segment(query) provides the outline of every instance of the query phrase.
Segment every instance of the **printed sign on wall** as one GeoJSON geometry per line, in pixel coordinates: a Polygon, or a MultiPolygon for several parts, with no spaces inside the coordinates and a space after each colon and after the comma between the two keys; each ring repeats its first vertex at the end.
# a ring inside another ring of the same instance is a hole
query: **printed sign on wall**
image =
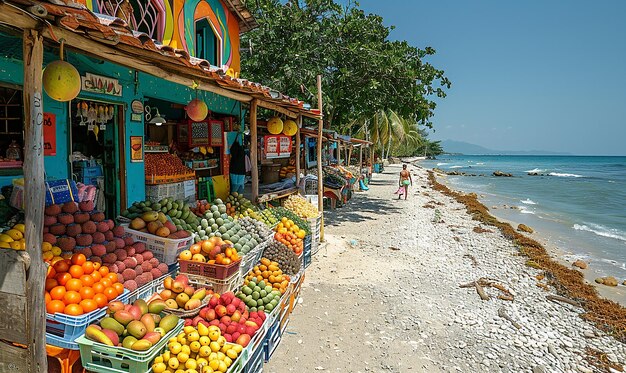
{"type": "Polygon", "coordinates": [[[292,142],[291,137],[286,136],[282,135],[268,135],[264,137],[264,147],[266,158],[276,158],[289,157],[291,153],[292,149],[292,142]]]}
{"type": "Polygon", "coordinates": [[[44,147],[44,156],[56,156],[56,115],[51,113],[44,113],[43,127],[44,147]]]}

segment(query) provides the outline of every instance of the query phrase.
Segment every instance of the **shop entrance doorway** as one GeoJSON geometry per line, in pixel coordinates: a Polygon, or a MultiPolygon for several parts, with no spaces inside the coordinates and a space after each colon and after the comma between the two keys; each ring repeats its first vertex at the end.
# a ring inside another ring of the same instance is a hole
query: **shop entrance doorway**
{"type": "Polygon", "coordinates": [[[78,99],[71,102],[70,119],[71,126],[70,145],[70,160],[72,176],[77,182],[97,186],[96,204],[98,209],[103,210],[108,218],[115,218],[126,206],[126,180],[124,143],[125,135],[124,111],[122,105],[112,103],[82,99],[78,99]]]}

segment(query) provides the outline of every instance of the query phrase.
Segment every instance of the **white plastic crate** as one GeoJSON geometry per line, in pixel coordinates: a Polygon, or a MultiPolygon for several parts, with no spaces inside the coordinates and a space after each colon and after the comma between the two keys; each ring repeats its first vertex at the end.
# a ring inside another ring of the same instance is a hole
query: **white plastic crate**
{"type": "Polygon", "coordinates": [[[189,248],[193,242],[193,236],[180,239],[172,239],[160,237],[146,232],[146,233],[131,229],[126,224],[124,227],[126,232],[131,235],[136,242],[143,242],[146,246],[147,250],[151,251],[158,260],[168,265],[176,263],[181,252],[189,248]]]}
{"type": "Polygon", "coordinates": [[[242,259],[239,270],[242,276],[246,276],[260,260],[266,247],[268,246],[270,241],[264,241],[256,246],[256,247],[247,253],[242,259]]]}

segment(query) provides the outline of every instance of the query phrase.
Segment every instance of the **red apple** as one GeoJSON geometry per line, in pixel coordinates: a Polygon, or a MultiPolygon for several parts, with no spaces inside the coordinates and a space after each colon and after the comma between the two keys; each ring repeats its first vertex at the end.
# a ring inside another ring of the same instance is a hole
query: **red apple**
{"type": "Polygon", "coordinates": [[[237,309],[235,305],[231,303],[226,307],[227,313],[228,315],[232,315],[237,309]]]}
{"type": "Polygon", "coordinates": [[[211,325],[215,326],[219,326],[219,320],[215,319],[213,321],[212,319],[209,323],[210,327],[211,325]]]}
{"type": "Polygon", "coordinates": [[[220,322],[226,324],[230,324],[231,322],[231,318],[229,316],[225,315],[220,318],[220,322]]]}
{"type": "Polygon", "coordinates": [[[216,313],[214,309],[209,309],[205,314],[205,319],[209,321],[215,320],[216,318],[216,313]]]}
{"type": "Polygon", "coordinates": [[[184,326],[191,326],[192,324],[192,320],[190,319],[185,319],[184,324],[184,326]]]}
{"type": "Polygon", "coordinates": [[[244,334],[246,331],[246,326],[241,324],[240,325],[239,323],[237,332],[240,334],[244,334]]]}
{"type": "Polygon", "coordinates": [[[246,334],[250,335],[254,335],[256,332],[257,328],[251,327],[252,326],[247,326],[246,329],[246,334]]]}
{"type": "Polygon", "coordinates": [[[221,317],[220,318],[226,315],[227,314],[227,310],[225,306],[221,305],[219,305],[215,307],[215,310],[217,317],[221,317]]]}
{"type": "Polygon", "coordinates": [[[233,339],[234,338],[230,335],[232,334],[225,334],[224,337],[225,338],[227,342],[232,343],[233,339]]]}
{"type": "Polygon", "coordinates": [[[222,323],[220,323],[219,326],[220,330],[222,334],[225,334],[226,330],[226,325],[222,323]]]}
{"type": "Polygon", "coordinates": [[[198,316],[196,316],[193,320],[193,326],[197,326],[199,322],[203,320],[202,317],[198,316]]]}
{"type": "Polygon", "coordinates": [[[238,329],[237,324],[233,323],[231,323],[227,326],[226,331],[227,334],[232,334],[236,332],[238,329]]]}
{"type": "Polygon", "coordinates": [[[236,332],[232,334],[232,339],[235,340],[242,334],[238,332],[236,332]]]}
{"type": "Polygon", "coordinates": [[[199,313],[199,316],[203,318],[203,319],[207,319],[207,317],[206,316],[209,309],[208,307],[205,307],[201,309],[199,313]]]}
{"type": "Polygon", "coordinates": [[[208,304],[210,308],[214,309],[218,304],[219,300],[219,296],[218,294],[214,294],[212,298],[210,299],[208,304]]]}

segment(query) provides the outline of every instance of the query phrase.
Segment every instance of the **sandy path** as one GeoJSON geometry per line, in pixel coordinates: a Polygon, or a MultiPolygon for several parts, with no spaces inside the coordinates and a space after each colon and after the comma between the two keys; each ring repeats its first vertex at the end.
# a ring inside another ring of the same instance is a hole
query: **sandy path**
{"type": "Polygon", "coordinates": [[[622,364],[626,363],[626,350],[623,345],[597,331],[579,318],[579,311],[568,305],[556,304],[545,300],[546,292],[537,286],[535,277],[539,272],[525,266],[515,247],[495,232],[476,233],[471,230],[479,224],[470,219],[461,205],[427,187],[425,170],[413,168],[415,186],[411,189],[408,201],[397,201],[392,194],[397,187],[398,166],[389,166],[384,174],[375,176],[369,192],[357,194],[348,206],[326,214],[326,238],[329,244],[315,256],[306,276],[300,304],[295,310],[283,339],[264,372],[416,372],[592,372],[591,367],[583,358],[585,347],[592,347],[609,354],[608,358],[622,364]],[[492,300],[481,301],[474,289],[459,289],[458,284],[475,280],[480,277],[495,278],[516,296],[513,302],[498,300],[496,289],[486,289],[492,300]],[[520,331],[497,315],[501,307],[523,327],[520,331]],[[464,254],[471,254],[479,264],[475,267],[464,254]],[[430,202],[436,209],[422,207],[430,202]]]}

